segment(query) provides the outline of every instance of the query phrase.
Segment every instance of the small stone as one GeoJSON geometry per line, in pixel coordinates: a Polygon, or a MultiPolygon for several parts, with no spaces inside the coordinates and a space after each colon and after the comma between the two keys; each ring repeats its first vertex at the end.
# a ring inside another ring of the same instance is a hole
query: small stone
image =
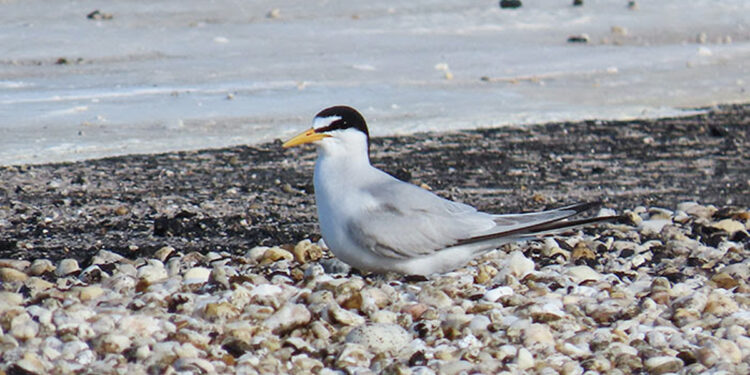
{"type": "Polygon", "coordinates": [[[336,358],[335,365],[340,368],[359,367],[368,368],[374,355],[368,351],[364,345],[353,343],[345,343],[343,346],[339,354],[336,358]]]}
{"type": "Polygon", "coordinates": [[[575,283],[580,284],[587,281],[593,281],[595,282],[601,280],[602,275],[597,272],[591,268],[584,265],[570,267],[565,270],[565,275],[569,276],[575,283]]]}
{"type": "Polygon", "coordinates": [[[82,270],[78,278],[85,283],[90,284],[101,282],[103,278],[111,276],[106,273],[102,271],[98,265],[92,265],[82,270]]]}
{"type": "Polygon", "coordinates": [[[505,9],[512,9],[519,8],[522,6],[522,2],[519,0],[501,0],[499,3],[500,8],[505,9]]]}
{"type": "Polygon", "coordinates": [[[506,286],[502,286],[486,291],[482,298],[487,301],[492,302],[497,302],[500,298],[510,296],[514,294],[513,288],[506,286]]]}
{"type": "Polygon", "coordinates": [[[312,318],[312,314],[305,306],[301,304],[287,303],[265,320],[263,324],[275,333],[285,333],[295,328],[309,323],[312,318]]]}
{"type": "Polygon", "coordinates": [[[675,373],[679,371],[683,368],[683,362],[679,358],[670,356],[658,356],[647,359],[644,363],[646,368],[649,372],[651,374],[657,375],[669,373],[675,373]]]}
{"type": "Polygon", "coordinates": [[[525,257],[522,252],[518,251],[513,251],[510,255],[505,261],[503,271],[505,271],[516,277],[517,279],[521,279],[530,273],[534,271],[534,263],[532,260],[525,257]]]}
{"type": "Polygon", "coordinates": [[[424,288],[419,294],[418,298],[419,302],[424,304],[438,308],[445,308],[452,305],[453,301],[446,293],[439,289],[433,288],[424,288]]]}
{"type": "Polygon", "coordinates": [[[672,223],[672,219],[649,219],[651,220],[646,220],[642,222],[639,226],[639,230],[645,234],[656,234],[660,233],[665,226],[672,223]]]}
{"type": "Polygon", "coordinates": [[[22,305],[24,297],[19,293],[10,292],[4,291],[0,291],[0,312],[1,312],[12,307],[22,305]]]}
{"type": "Polygon", "coordinates": [[[590,38],[588,34],[584,33],[582,34],[569,36],[567,40],[568,43],[582,43],[584,44],[589,42],[590,38]]]}
{"type": "Polygon", "coordinates": [[[212,374],[216,373],[216,369],[214,365],[206,359],[200,358],[190,357],[185,358],[179,358],[174,362],[173,366],[178,372],[194,374],[212,374]]]}
{"type": "Polygon", "coordinates": [[[585,358],[591,356],[591,352],[587,345],[580,346],[569,342],[565,342],[557,346],[557,350],[562,353],[572,358],[576,359],[585,358]]]}
{"type": "Polygon", "coordinates": [[[400,326],[396,324],[369,324],[359,326],[352,329],[346,337],[346,342],[359,344],[363,345],[376,354],[385,353],[396,354],[412,340],[411,336],[400,326]]]}
{"type": "Polygon", "coordinates": [[[36,295],[37,293],[45,291],[55,286],[56,285],[43,279],[39,277],[30,277],[24,284],[29,290],[32,296],[36,295]]]}
{"type": "Polygon", "coordinates": [[[273,247],[266,250],[263,254],[261,262],[263,264],[267,264],[275,262],[282,260],[290,261],[294,259],[293,254],[286,250],[280,247],[273,247]]]}
{"type": "Polygon", "coordinates": [[[127,262],[124,257],[116,253],[110,251],[104,250],[100,250],[91,260],[91,265],[99,265],[116,263],[121,262],[127,262]]]}
{"type": "Polygon", "coordinates": [[[728,289],[736,288],[739,284],[739,280],[732,276],[726,272],[722,272],[717,274],[716,274],[711,277],[711,281],[715,283],[719,288],[728,289]]]}
{"type": "Polygon", "coordinates": [[[347,274],[352,271],[350,266],[337,258],[326,258],[324,259],[320,259],[319,263],[327,274],[347,274]]]}
{"type": "Polygon", "coordinates": [[[718,211],[716,207],[712,206],[704,206],[699,204],[695,202],[684,202],[677,205],[677,210],[683,211],[689,215],[705,219],[709,219],[718,211]]]}
{"type": "Polygon", "coordinates": [[[628,30],[624,27],[615,25],[610,28],[610,32],[615,35],[625,36],[628,34],[628,30]]]}
{"type": "Polygon", "coordinates": [[[583,6],[583,0],[573,0],[573,6],[583,6]]]}
{"type": "Polygon", "coordinates": [[[588,261],[592,261],[596,259],[596,255],[582,240],[575,245],[571,255],[574,262],[579,260],[588,261]]]}
{"type": "Polygon", "coordinates": [[[700,32],[696,37],[696,43],[703,44],[707,43],[707,41],[708,37],[706,32],[700,32]]]}
{"type": "Polygon", "coordinates": [[[23,282],[25,281],[30,277],[25,273],[17,270],[13,268],[7,267],[2,267],[0,270],[0,280],[6,283],[23,282]]]}
{"type": "Polygon", "coordinates": [[[91,286],[79,287],[74,288],[78,295],[79,300],[84,302],[93,300],[101,296],[105,293],[104,289],[97,285],[89,285],[91,286]]]}
{"type": "Polygon", "coordinates": [[[28,273],[32,276],[37,276],[42,275],[48,272],[53,272],[56,268],[50,260],[46,259],[38,259],[33,261],[29,268],[28,273]]]}
{"type": "Polygon", "coordinates": [[[277,19],[281,17],[281,12],[279,8],[275,8],[271,10],[266,14],[267,19],[268,18],[271,19],[277,19]]]}
{"type": "Polygon", "coordinates": [[[113,15],[109,13],[105,13],[98,10],[93,10],[95,11],[90,12],[86,17],[91,20],[109,20],[113,19],[113,15]]]}
{"type": "Polygon", "coordinates": [[[486,264],[481,264],[477,266],[477,273],[474,277],[474,284],[485,284],[492,280],[497,274],[498,270],[494,267],[490,265],[486,264]]]}
{"type": "Polygon", "coordinates": [[[356,326],[364,324],[365,319],[361,316],[348,310],[342,308],[337,304],[331,304],[328,310],[328,313],[332,323],[340,323],[346,325],[352,326],[356,326]]]}
{"type": "Polygon", "coordinates": [[[11,319],[10,326],[10,331],[9,333],[17,339],[22,341],[26,341],[30,339],[35,337],[39,331],[39,324],[31,319],[28,313],[24,312],[17,315],[11,319]]]}
{"type": "Polygon", "coordinates": [[[553,347],[555,343],[554,337],[548,326],[544,324],[535,324],[530,325],[523,333],[524,346],[528,348],[535,345],[548,346],[553,347]]]}
{"type": "Polygon", "coordinates": [[[130,212],[130,211],[127,206],[118,206],[114,211],[115,214],[119,216],[123,216],[129,214],[130,212]]]}
{"type": "Polygon", "coordinates": [[[163,262],[165,262],[175,251],[174,247],[170,246],[164,246],[155,252],[153,256],[163,262]]]}
{"type": "Polygon", "coordinates": [[[527,348],[520,348],[517,353],[515,362],[520,370],[527,370],[534,367],[534,359],[532,355],[527,348]]]}
{"type": "Polygon", "coordinates": [[[487,329],[491,323],[491,320],[487,317],[483,315],[476,315],[469,323],[469,328],[475,336],[481,336],[487,333],[487,329]]]}
{"type": "Polygon", "coordinates": [[[11,365],[8,369],[8,374],[45,374],[49,372],[46,367],[42,361],[34,352],[27,352],[23,354],[23,358],[11,365]]]}
{"type": "Polygon", "coordinates": [[[231,304],[227,302],[217,302],[215,303],[208,303],[204,308],[203,314],[205,318],[212,320],[225,320],[234,318],[238,316],[240,312],[236,307],[231,304]]]}
{"type": "Polygon", "coordinates": [[[23,272],[30,266],[31,262],[25,260],[9,259],[0,259],[0,267],[7,267],[15,269],[23,272]]]}
{"type": "Polygon", "coordinates": [[[452,375],[467,374],[471,373],[474,368],[474,364],[468,361],[462,360],[456,361],[449,361],[444,363],[440,365],[439,370],[439,374],[452,375]]]}
{"type": "Polygon", "coordinates": [[[723,231],[731,235],[736,232],[745,230],[745,225],[740,222],[736,220],[730,219],[724,219],[712,224],[712,227],[723,231]]]}
{"type": "Polygon", "coordinates": [[[723,339],[716,343],[722,355],[722,357],[728,360],[732,363],[737,364],[741,362],[743,357],[742,352],[735,342],[728,340],[723,339]]]}
{"type": "Polygon", "coordinates": [[[168,276],[167,272],[162,262],[155,259],[149,259],[147,264],[140,267],[137,272],[137,278],[150,285],[159,281],[166,279],[168,276]]]}
{"type": "Polygon", "coordinates": [[[403,313],[407,313],[411,316],[413,320],[417,320],[421,318],[421,317],[429,308],[429,306],[423,303],[415,303],[417,304],[412,304],[404,306],[401,310],[403,313]]]}
{"type": "Polygon", "coordinates": [[[210,269],[203,267],[194,267],[185,272],[183,279],[183,283],[188,284],[203,284],[207,282],[209,278],[211,271],[210,269]]]}
{"type": "Polygon", "coordinates": [[[78,263],[75,259],[64,259],[59,262],[55,271],[55,275],[62,277],[72,274],[81,270],[78,263]]]}
{"type": "Polygon", "coordinates": [[[131,341],[128,336],[120,334],[108,333],[99,338],[97,345],[99,349],[106,353],[121,353],[127,349],[131,346],[131,341]]]}
{"type": "Polygon", "coordinates": [[[303,264],[307,263],[311,261],[316,261],[322,258],[323,254],[322,249],[317,244],[313,244],[310,240],[304,240],[297,243],[294,248],[293,253],[295,258],[299,263],[303,264]]]}
{"type": "Polygon", "coordinates": [[[725,317],[739,311],[739,304],[731,297],[732,293],[724,289],[716,289],[710,293],[704,309],[704,313],[712,314],[719,317],[725,317]]]}
{"type": "Polygon", "coordinates": [[[254,261],[259,262],[263,259],[263,256],[266,251],[270,249],[270,247],[264,246],[256,246],[247,251],[246,255],[244,256],[254,261]]]}

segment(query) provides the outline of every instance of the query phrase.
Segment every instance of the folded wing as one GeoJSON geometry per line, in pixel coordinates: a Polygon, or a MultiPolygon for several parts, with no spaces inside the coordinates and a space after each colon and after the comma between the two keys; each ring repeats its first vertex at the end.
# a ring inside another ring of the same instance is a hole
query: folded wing
{"type": "Polygon", "coordinates": [[[590,208],[595,204],[584,203],[547,211],[532,213],[501,215],[494,215],[480,212],[470,206],[444,199],[428,191],[394,179],[385,183],[369,186],[369,193],[374,198],[372,202],[387,202],[366,207],[345,225],[350,237],[360,245],[380,255],[398,259],[410,258],[428,255],[445,248],[462,244],[497,240],[503,238],[521,238],[528,237],[530,233],[544,232],[546,226],[590,208]]]}

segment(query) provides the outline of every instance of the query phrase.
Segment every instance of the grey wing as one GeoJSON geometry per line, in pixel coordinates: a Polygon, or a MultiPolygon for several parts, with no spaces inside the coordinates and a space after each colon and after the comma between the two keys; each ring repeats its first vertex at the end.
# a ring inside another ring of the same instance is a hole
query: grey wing
{"type": "Polygon", "coordinates": [[[402,259],[426,255],[457,243],[462,240],[486,233],[496,226],[493,215],[480,212],[470,206],[444,199],[426,190],[397,180],[371,186],[368,191],[377,203],[366,208],[347,223],[347,230],[351,238],[364,247],[383,256],[402,259]]]}
{"type": "Polygon", "coordinates": [[[480,212],[468,205],[447,200],[421,188],[397,180],[391,182],[374,186],[368,191],[378,203],[366,208],[348,222],[346,228],[350,236],[361,246],[383,256],[401,259],[427,255],[448,247],[463,243],[484,241],[507,237],[522,238],[534,233],[533,229],[574,215],[586,209],[588,205],[575,205],[547,211],[521,214],[495,215],[480,212]]]}

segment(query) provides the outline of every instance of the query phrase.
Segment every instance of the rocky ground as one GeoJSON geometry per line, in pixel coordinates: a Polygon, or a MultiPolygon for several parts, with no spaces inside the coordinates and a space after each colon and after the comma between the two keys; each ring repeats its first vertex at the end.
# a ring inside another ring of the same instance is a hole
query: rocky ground
{"type": "Polygon", "coordinates": [[[0,170],[0,359],[0,374],[93,372],[100,373],[333,373],[518,373],[559,374],[608,373],[750,373],[750,242],[749,106],[728,106],[700,116],[672,119],[561,124],[375,139],[371,148],[374,163],[404,180],[425,185],[440,194],[494,212],[533,210],[585,200],[602,200],[606,208],[624,216],[623,222],[565,233],[557,239],[505,246],[452,273],[426,278],[363,275],[338,262],[318,246],[311,178],[315,154],[311,149],[281,150],[279,144],[157,155],[129,156],[68,164],[5,167],[0,170]]]}

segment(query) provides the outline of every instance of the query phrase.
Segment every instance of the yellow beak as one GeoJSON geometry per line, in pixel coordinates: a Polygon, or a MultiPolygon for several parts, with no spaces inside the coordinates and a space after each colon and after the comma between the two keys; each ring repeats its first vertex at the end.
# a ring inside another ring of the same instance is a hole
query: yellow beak
{"type": "Polygon", "coordinates": [[[314,128],[311,128],[297,135],[285,142],[282,146],[284,148],[288,148],[303,144],[314,142],[331,136],[324,133],[316,133],[314,128]]]}

